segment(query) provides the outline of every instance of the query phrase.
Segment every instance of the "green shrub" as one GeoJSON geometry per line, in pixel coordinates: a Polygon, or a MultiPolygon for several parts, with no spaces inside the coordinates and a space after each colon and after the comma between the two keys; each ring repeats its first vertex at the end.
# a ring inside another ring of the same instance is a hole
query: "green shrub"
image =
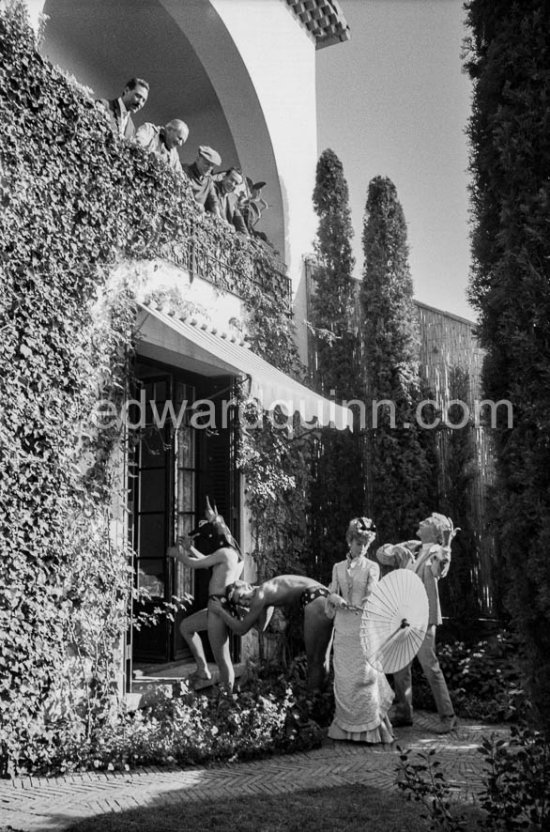
{"type": "Polygon", "coordinates": [[[544,830],[550,827],[550,744],[542,733],[526,728],[513,727],[511,741],[484,739],[480,751],[484,757],[488,773],[483,780],[485,788],[481,796],[481,804],[488,816],[484,829],[508,831],[522,829],[544,830]]]}
{"type": "Polygon", "coordinates": [[[81,770],[123,770],[146,765],[192,765],[224,760],[236,761],[269,754],[308,750],[321,744],[322,732],[318,725],[308,718],[306,705],[285,678],[268,673],[264,678],[252,668],[245,690],[231,693],[216,689],[209,695],[191,692],[185,683],[174,686],[172,694],[159,688],[158,700],[150,706],[127,714],[117,714],[109,721],[95,721],[92,730],[86,734],[76,723],[58,722],[52,732],[42,734],[38,751],[35,744],[30,755],[20,757],[18,769],[22,772],[50,774],[81,770]]]}
{"type": "MultiPolygon", "coordinates": [[[[457,713],[466,718],[480,719],[490,722],[513,721],[523,718],[527,715],[528,703],[522,687],[518,656],[517,642],[511,634],[505,632],[471,646],[459,641],[438,646],[437,653],[457,713]]],[[[434,710],[433,697],[419,664],[415,662],[413,666],[413,687],[415,707],[434,710]]]]}
{"type": "Polygon", "coordinates": [[[464,814],[456,812],[456,804],[453,808],[451,789],[442,770],[434,749],[427,752],[419,752],[416,757],[412,757],[411,749],[402,749],[398,746],[400,761],[397,771],[397,787],[406,794],[408,798],[421,804],[426,812],[421,816],[429,821],[428,829],[432,832],[439,830],[443,832],[459,832],[466,829],[464,814]]]}
{"type": "Polygon", "coordinates": [[[421,803],[425,808],[430,830],[445,830],[452,831],[477,829],[492,832],[511,832],[522,829],[542,832],[550,827],[550,745],[547,738],[541,732],[513,727],[509,741],[485,736],[479,750],[484,758],[485,769],[482,776],[482,790],[478,800],[484,815],[473,824],[453,805],[451,789],[434,750],[413,755],[412,749],[400,750],[400,763],[397,769],[397,785],[409,798],[421,803]]]}

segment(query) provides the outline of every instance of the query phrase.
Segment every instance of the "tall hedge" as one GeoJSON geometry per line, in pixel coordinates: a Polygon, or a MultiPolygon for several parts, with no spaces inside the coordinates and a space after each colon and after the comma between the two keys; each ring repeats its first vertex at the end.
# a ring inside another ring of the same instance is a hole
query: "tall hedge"
{"type": "MultiPolygon", "coordinates": [[[[435,446],[431,430],[419,426],[416,410],[425,395],[419,373],[419,334],[416,308],[413,301],[413,285],[409,267],[406,222],[396,189],[390,179],[378,175],[369,183],[363,232],[363,242],[365,261],[361,292],[363,355],[363,368],[365,373],[367,412],[371,416],[373,403],[388,400],[394,406],[395,426],[391,423],[392,415],[391,406],[376,409],[376,423],[368,422],[366,463],[368,480],[368,505],[377,525],[380,540],[384,542],[407,539],[413,535],[419,520],[437,507],[437,482],[435,446]]],[[[433,418],[429,407],[419,414],[429,424],[433,418]]]]}
{"type": "MultiPolygon", "coordinates": [[[[0,344],[0,767],[43,767],[63,746],[66,735],[88,737],[117,711],[121,657],[118,649],[125,631],[132,578],[126,548],[113,546],[111,509],[116,483],[112,478],[112,454],[123,438],[122,430],[103,431],[91,417],[99,398],[120,405],[124,394],[134,334],[135,302],[131,278],[112,287],[112,266],[171,254],[193,234],[213,250],[224,248],[237,265],[263,254],[253,244],[221,231],[208,217],[198,223],[198,211],[186,183],[150,154],[113,136],[103,111],[38,54],[22,5],[0,13],[0,157],[2,161],[0,184],[1,223],[0,344]]],[[[290,326],[284,309],[275,310],[274,298],[243,278],[243,288],[255,326],[256,348],[284,364],[292,354],[290,326]],[[273,323],[273,339],[265,338],[265,308],[273,323]]]]}
{"type": "Polygon", "coordinates": [[[550,728],[550,473],[550,245],[549,222],[550,190],[550,10],[545,0],[473,0],[467,5],[471,39],[467,68],[474,85],[473,111],[470,127],[473,215],[473,268],[470,289],[471,300],[480,312],[480,339],[487,352],[484,373],[485,396],[496,401],[505,399],[513,403],[513,428],[501,418],[497,434],[497,509],[499,520],[499,546],[507,579],[507,606],[526,649],[526,671],[533,701],[544,726],[550,728]]]}
{"type": "MultiPolygon", "coordinates": [[[[340,158],[330,149],[326,149],[318,159],[313,202],[319,220],[316,244],[317,263],[314,274],[314,291],[311,301],[311,320],[315,333],[316,366],[314,376],[319,392],[339,400],[363,399],[359,369],[359,340],[354,324],[355,290],[356,282],[353,277],[354,260],[351,247],[352,229],[348,187],[340,158]]],[[[364,512],[363,439],[358,422],[353,433],[326,428],[321,430],[312,452],[311,517],[310,521],[312,562],[309,568],[312,576],[324,581],[330,580],[333,563],[345,553],[345,530],[350,519],[364,512]]]]}
{"type": "MultiPolygon", "coordinates": [[[[474,500],[474,486],[479,473],[476,455],[476,429],[471,418],[459,429],[444,427],[437,435],[439,447],[439,496],[438,509],[453,519],[455,526],[461,528],[453,544],[453,564],[445,580],[440,583],[439,588],[443,609],[455,632],[462,639],[468,638],[479,639],[479,618],[493,598],[483,599],[484,587],[479,565],[480,535],[487,532],[487,528],[481,528],[474,500]]],[[[449,368],[448,383],[450,400],[466,403],[473,410],[469,373],[459,366],[449,368]]],[[[448,408],[448,421],[458,425],[464,420],[464,409],[459,403],[448,408]]]]}

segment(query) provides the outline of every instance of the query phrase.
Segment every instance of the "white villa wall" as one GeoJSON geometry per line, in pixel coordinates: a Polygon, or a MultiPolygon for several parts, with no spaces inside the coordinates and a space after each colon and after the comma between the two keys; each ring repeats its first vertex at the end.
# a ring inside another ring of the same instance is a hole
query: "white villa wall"
{"type": "Polygon", "coordinates": [[[29,16],[29,20],[35,32],[37,32],[39,27],[39,23],[40,15],[42,14],[45,3],[45,0],[25,0],[28,10],[29,16]]]}
{"type": "Polygon", "coordinates": [[[244,302],[238,297],[230,293],[220,291],[215,285],[200,278],[191,279],[189,272],[184,268],[160,259],[148,261],[141,261],[131,264],[125,261],[112,272],[111,280],[115,284],[122,279],[129,280],[136,293],[137,300],[143,302],[153,293],[170,293],[181,298],[182,303],[188,302],[197,308],[194,312],[194,317],[203,318],[211,326],[223,331],[228,331],[231,327],[230,320],[244,321],[244,302]]]}
{"type": "Polygon", "coordinates": [[[317,155],[315,64],[315,43],[312,37],[301,27],[284,0],[209,0],[229,31],[246,66],[261,105],[271,139],[281,185],[285,218],[285,258],[292,281],[299,350],[304,361],[307,354],[306,332],[303,322],[306,316],[306,298],[303,256],[311,250],[317,224],[312,204],[317,155]]]}

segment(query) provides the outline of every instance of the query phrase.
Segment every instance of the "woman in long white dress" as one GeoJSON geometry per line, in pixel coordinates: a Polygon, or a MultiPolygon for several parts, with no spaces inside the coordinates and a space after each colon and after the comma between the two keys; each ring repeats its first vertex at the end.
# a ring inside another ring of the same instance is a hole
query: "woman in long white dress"
{"type": "Polygon", "coordinates": [[[375,526],[369,518],[355,518],[350,522],[346,535],[349,551],[347,559],[334,565],[326,606],[327,615],[334,617],[335,630],[333,660],[334,676],[335,714],[327,736],[333,739],[375,743],[391,743],[394,739],[388,712],[394,698],[394,694],[384,674],[367,663],[363,650],[360,637],[361,615],[367,599],[379,579],[380,569],[377,563],[367,558],[367,551],[375,536],[375,526]]]}

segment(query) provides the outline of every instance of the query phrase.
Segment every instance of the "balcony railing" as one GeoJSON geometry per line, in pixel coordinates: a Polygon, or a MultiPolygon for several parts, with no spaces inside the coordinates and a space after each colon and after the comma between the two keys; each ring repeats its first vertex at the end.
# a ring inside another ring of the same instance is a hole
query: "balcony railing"
{"type": "Polygon", "coordinates": [[[184,240],[163,247],[162,256],[167,260],[187,270],[192,278],[200,278],[211,283],[223,291],[230,292],[245,300],[250,294],[251,287],[255,287],[265,294],[270,294],[276,298],[290,315],[292,307],[291,282],[286,272],[286,266],[276,255],[268,244],[254,238],[241,235],[226,229],[219,219],[198,213],[195,217],[187,217],[186,225],[189,231],[184,240]]]}

